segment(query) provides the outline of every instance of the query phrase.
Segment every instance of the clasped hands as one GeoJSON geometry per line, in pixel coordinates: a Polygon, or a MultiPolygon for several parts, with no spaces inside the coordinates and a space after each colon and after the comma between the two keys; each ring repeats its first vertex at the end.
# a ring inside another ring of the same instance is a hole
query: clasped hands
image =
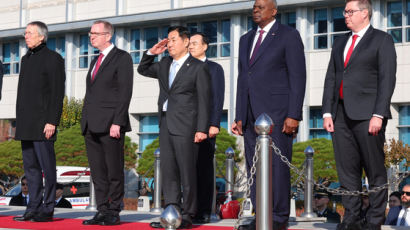
{"type": "MultiPolygon", "coordinates": [[[[299,123],[299,121],[289,117],[285,119],[284,124],[282,128],[282,132],[287,134],[290,135],[295,135],[297,134],[297,130],[299,123]]],[[[232,133],[236,134],[237,135],[243,135],[242,125],[242,121],[238,121],[233,123],[232,124],[231,129],[232,133]]]]}

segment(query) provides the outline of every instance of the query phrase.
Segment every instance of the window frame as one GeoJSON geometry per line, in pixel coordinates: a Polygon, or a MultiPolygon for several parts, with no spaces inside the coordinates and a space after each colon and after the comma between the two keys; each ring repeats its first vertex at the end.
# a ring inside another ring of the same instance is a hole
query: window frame
{"type": "Polygon", "coordinates": [[[20,73],[21,50],[21,49],[19,40],[15,41],[16,40],[12,41],[4,42],[2,44],[2,49],[1,58],[3,66],[3,74],[6,75],[15,75],[20,73]],[[7,43],[10,47],[10,60],[9,62],[5,62],[4,59],[4,48],[7,43]],[[10,65],[10,70],[8,74],[7,72],[6,74],[4,66],[6,65],[10,65]],[[18,55],[15,54],[17,53],[18,55]],[[17,50],[16,48],[17,46],[17,50]]]}
{"type": "MultiPolygon", "coordinates": [[[[407,9],[408,4],[410,7],[410,0],[398,0],[400,1],[394,0],[388,0],[384,2],[384,23],[386,27],[386,32],[390,34],[391,34],[390,31],[401,30],[401,41],[395,42],[395,44],[405,43],[409,43],[410,41],[410,13],[408,16],[406,12],[410,12],[410,9],[407,9]],[[388,10],[388,4],[392,2],[401,2],[401,18],[402,22],[401,26],[393,26],[389,27],[388,22],[389,24],[388,15],[389,17],[388,10]]],[[[394,39],[393,35],[392,38],[394,39]]]]}

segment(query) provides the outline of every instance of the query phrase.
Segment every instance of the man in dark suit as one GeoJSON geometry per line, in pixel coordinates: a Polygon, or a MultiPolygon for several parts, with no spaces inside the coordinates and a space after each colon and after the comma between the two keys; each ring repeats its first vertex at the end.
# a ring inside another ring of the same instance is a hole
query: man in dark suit
{"type": "MultiPolygon", "coordinates": [[[[210,75],[207,64],[199,61],[188,54],[189,33],[185,27],[177,26],[168,28],[168,38],[164,39],[155,45],[145,53],[137,70],[141,75],[158,79],[160,90],[158,102],[158,112],[160,124],[160,132],[161,166],[161,172],[163,180],[163,193],[166,205],[174,204],[181,209],[182,219],[181,228],[192,228],[192,218],[197,212],[197,187],[196,166],[199,143],[206,139],[209,126],[211,91],[210,75]],[[154,63],[156,55],[163,53],[167,48],[171,57],[163,57],[160,62],[154,63]],[[181,191],[184,199],[181,205],[181,191]]],[[[161,227],[158,222],[152,222],[151,227],[161,227]]]]}
{"type": "Polygon", "coordinates": [[[406,226],[410,226],[410,184],[408,184],[403,187],[403,189],[401,193],[401,204],[403,205],[399,206],[391,207],[385,222],[385,225],[406,226]]]}
{"type": "MultiPolygon", "coordinates": [[[[391,118],[390,105],[393,92],[395,87],[396,71],[396,54],[393,40],[389,34],[373,28],[370,24],[372,9],[371,0],[348,0],[345,7],[344,14],[346,25],[352,31],[335,40],[333,47],[324,85],[323,106],[322,110],[324,119],[323,126],[327,131],[332,133],[334,151],[339,180],[343,189],[351,191],[360,191],[362,187],[361,179],[363,168],[369,182],[369,189],[385,184],[387,180],[386,170],[384,164],[385,159],[383,149],[387,120],[391,118]]],[[[342,201],[345,208],[345,214],[342,223],[338,225],[338,229],[359,229],[363,227],[370,229],[379,229],[384,219],[387,197],[387,188],[379,192],[369,194],[370,207],[366,215],[366,226],[361,226],[359,218],[361,203],[361,196],[343,196],[342,201]]]]}
{"type": "MultiPolygon", "coordinates": [[[[240,38],[239,51],[239,71],[237,87],[236,118],[231,128],[233,133],[239,135],[244,135],[246,160],[248,175],[250,177],[250,169],[253,164],[252,160],[254,155],[257,135],[254,130],[254,122],[262,113],[266,113],[272,118],[274,125],[271,135],[273,142],[290,161],[292,157],[292,146],[293,136],[296,135],[299,122],[302,118],[302,107],[304,98],[306,81],[306,73],[303,43],[298,32],[292,28],[281,24],[274,19],[277,13],[277,4],[275,0],[256,0],[253,7],[253,20],[258,26],[257,30],[251,30],[240,38]]],[[[286,229],[290,211],[290,172],[288,167],[277,155],[273,154],[272,166],[273,200],[273,229],[286,229]]],[[[251,186],[251,198],[254,208],[256,205],[256,183],[251,186]]],[[[242,225],[241,229],[255,229],[255,220],[248,226],[242,225]]]]}
{"type": "Polygon", "coordinates": [[[199,150],[197,166],[197,171],[198,209],[195,221],[199,223],[210,223],[210,216],[212,209],[212,205],[214,190],[214,170],[213,161],[215,150],[216,137],[219,133],[220,123],[223,108],[225,85],[224,72],[222,66],[215,62],[211,61],[206,58],[206,50],[208,49],[209,41],[205,34],[198,32],[191,35],[190,40],[189,51],[192,56],[208,64],[210,72],[212,88],[212,98],[210,116],[210,125],[208,133],[209,138],[208,138],[199,144],[199,150]]]}
{"type": "Polygon", "coordinates": [[[65,74],[64,59],[57,53],[48,49],[46,45],[48,33],[48,27],[42,22],[36,21],[28,24],[24,34],[25,39],[28,50],[21,60],[21,68],[19,78],[16,107],[16,130],[15,139],[21,141],[24,169],[29,188],[29,195],[30,199],[25,212],[23,216],[15,217],[14,220],[19,221],[23,221],[32,220],[40,222],[52,221],[54,210],[56,175],[56,162],[55,158],[54,145],[57,135],[56,128],[59,124],[62,111],[65,86],[65,74]],[[43,175],[45,183],[43,187],[43,175]]]}
{"type": "Polygon", "coordinates": [[[113,26],[107,21],[98,20],[94,22],[89,33],[91,45],[99,50],[100,54],[97,60],[92,60],[86,79],[86,92],[82,114],[82,118],[81,122],[82,132],[85,138],[88,160],[95,189],[97,206],[97,213],[92,219],[83,221],[83,225],[116,225],[120,224],[120,219],[119,214],[121,210],[121,205],[124,195],[124,148],[125,132],[131,131],[128,110],[132,94],[133,80],[133,66],[131,56],[126,52],[115,47],[111,42],[114,31],[113,26]]]}
{"type": "Polygon", "coordinates": [[[70,202],[66,199],[63,196],[64,186],[62,184],[58,183],[57,182],[56,189],[56,199],[55,203],[56,203],[55,207],[60,208],[72,208],[72,206],[70,202]]]}
{"type": "Polygon", "coordinates": [[[21,180],[21,192],[17,195],[11,198],[9,205],[14,206],[27,206],[27,205],[29,201],[29,196],[27,180],[25,176],[23,176],[21,180]]]}
{"type": "Polygon", "coordinates": [[[0,60],[0,101],[1,99],[2,95],[1,91],[2,93],[2,89],[3,75],[3,64],[0,60]]]}

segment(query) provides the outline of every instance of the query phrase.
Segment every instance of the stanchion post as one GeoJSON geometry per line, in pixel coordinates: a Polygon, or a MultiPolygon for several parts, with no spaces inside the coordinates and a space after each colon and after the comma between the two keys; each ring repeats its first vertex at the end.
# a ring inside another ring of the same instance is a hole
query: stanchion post
{"type": "Polygon", "coordinates": [[[308,146],[305,150],[304,152],[306,157],[306,166],[305,171],[307,178],[307,180],[305,180],[305,184],[304,199],[305,197],[304,204],[304,213],[302,213],[301,217],[310,218],[315,218],[317,217],[316,213],[313,212],[313,202],[312,204],[313,198],[313,161],[314,149],[310,146],[308,146]]]}
{"type": "Polygon", "coordinates": [[[155,184],[154,193],[154,198],[153,196],[154,202],[154,207],[149,211],[155,213],[160,213],[162,212],[161,203],[161,181],[160,162],[160,148],[157,148],[154,152],[155,160],[154,165],[155,163],[154,172],[154,186],[155,184]]]}
{"type": "Polygon", "coordinates": [[[97,207],[96,202],[95,191],[93,182],[91,174],[90,175],[90,191],[89,200],[89,204],[86,208],[86,210],[96,210],[96,205],[97,207]]]}
{"type": "Polygon", "coordinates": [[[255,123],[255,132],[259,135],[257,141],[260,147],[260,152],[259,159],[257,163],[256,182],[256,195],[257,201],[256,214],[256,230],[269,230],[273,229],[272,214],[272,150],[271,146],[272,140],[269,135],[272,131],[274,125],[272,120],[266,113],[262,113],[257,119],[255,123]]]}
{"type": "MultiPolygon", "coordinates": [[[[216,198],[217,194],[216,187],[216,158],[214,153],[213,160],[213,191],[212,206],[211,215],[211,219],[216,219],[216,198]]],[[[216,144],[215,147],[216,149],[216,144]]]]}
{"type": "Polygon", "coordinates": [[[228,147],[225,152],[226,158],[226,178],[225,193],[228,193],[226,192],[231,191],[233,195],[234,187],[234,157],[235,153],[233,149],[230,147],[228,147]]]}
{"type": "Polygon", "coordinates": [[[160,222],[162,226],[163,227],[167,230],[175,230],[180,226],[182,222],[182,218],[181,213],[173,206],[175,205],[168,205],[160,217],[160,222]]]}

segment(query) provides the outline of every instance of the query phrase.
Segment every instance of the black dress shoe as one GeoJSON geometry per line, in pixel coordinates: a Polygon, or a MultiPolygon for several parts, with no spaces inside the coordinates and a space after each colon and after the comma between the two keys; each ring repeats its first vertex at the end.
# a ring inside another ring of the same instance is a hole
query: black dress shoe
{"type": "Polygon", "coordinates": [[[39,212],[39,213],[35,215],[32,219],[33,222],[49,222],[53,221],[53,213],[49,213],[39,212]]]}
{"type": "Polygon", "coordinates": [[[181,223],[181,225],[176,229],[191,229],[192,227],[192,222],[188,220],[184,220],[184,218],[181,223]]]}
{"type": "Polygon", "coordinates": [[[254,219],[248,224],[242,225],[241,224],[238,228],[238,230],[256,230],[256,219],[254,219]]]}
{"type": "Polygon", "coordinates": [[[21,216],[13,217],[13,220],[18,221],[28,221],[32,220],[37,213],[35,212],[30,211],[26,212],[22,215],[24,216],[21,216]]]}
{"type": "Polygon", "coordinates": [[[104,219],[100,224],[101,225],[105,225],[109,226],[114,225],[119,225],[120,223],[120,218],[118,214],[110,214],[106,215],[104,219]]]}
{"type": "Polygon", "coordinates": [[[194,223],[203,224],[210,223],[210,220],[211,218],[209,214],[202,214],[204,215],[199,215],[195,216],[195,218],[193,220],[194,223]]]}
{"type": "Polygon", "coordinates": [[[160,222],[151,222],[150,225],[151,228],[163,228],[160,222]]]}
{"type": "Polygon", "coordinates": [[[99,225],[104,221],[105,217],[105,215],[101,212],[97,212],[93,218],[88,220],[84,220],[82,224],[85,225],[99,225]]]}

